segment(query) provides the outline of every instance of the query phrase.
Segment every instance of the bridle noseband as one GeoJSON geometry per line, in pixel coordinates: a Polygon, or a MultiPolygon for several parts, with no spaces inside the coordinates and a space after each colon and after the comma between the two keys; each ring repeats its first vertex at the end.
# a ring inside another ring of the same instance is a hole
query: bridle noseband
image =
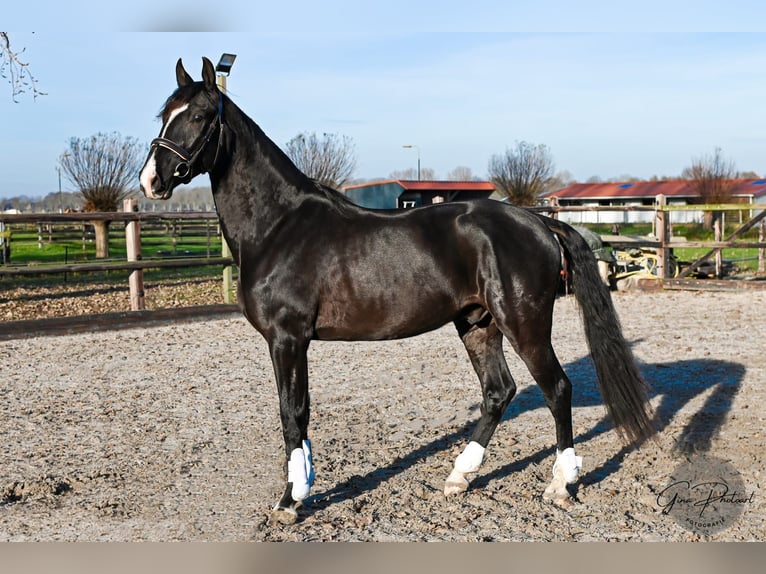
{"type": "Polygon", "coordinates": [[[192,166],[206,147],[217,127],[219,131],[218,143],[216,148],[216,152],[211,169],[216,163],[221,145],[223,126],[223,99],[222,94],[219,90],[218,95],[218,110],[216,118],[211,122],[201,142],[194,151],[190,152],[173,141],[163,137],[158,137],[153,139],[150,144],[150,154],[158,147],[162,147],[172,152],[182,160],[176,166],[173,176],[183,180],[188,177],[191,173],[192,166]]]}

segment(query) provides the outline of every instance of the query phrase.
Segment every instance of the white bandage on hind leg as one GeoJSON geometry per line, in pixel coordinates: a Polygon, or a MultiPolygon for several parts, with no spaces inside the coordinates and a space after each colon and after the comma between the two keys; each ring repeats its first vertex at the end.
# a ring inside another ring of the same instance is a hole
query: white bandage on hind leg
{"type": "Polygon", "coordinates": [[[310,488],[314,481],[314,472],[310,441],[304,440],[302,444],[302,448],[297,448],[292,451],[288,464],[288,482],[292,483],[291,496],[296,501],[303,501],[309,494],[310,488]]]}
{"type": "Polygon", "coordinates": [[[573,483],[577,480],[582,464],[582,457],[576,456],[574,448],[569,447],[562,452],[557,450],[557,457],[553,467],[553,475],[556,476],[557,471],[561,471],[563,477],[567,484],[573,483]]]}
{"type": "Polygon", "coordinates": [[[459,472],[464,473],[469,473],[478,471],[484,459],[485,448],[475,441],[471,441],[456,459],[454,468],[459,472]]]}

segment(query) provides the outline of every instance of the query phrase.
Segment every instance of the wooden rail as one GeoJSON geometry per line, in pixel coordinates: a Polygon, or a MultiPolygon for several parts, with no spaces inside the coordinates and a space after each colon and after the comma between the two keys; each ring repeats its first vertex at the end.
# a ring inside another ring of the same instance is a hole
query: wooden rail
{"type": "Polygon", "coordinates": [[[0,221],[7,223],[36,223],[77,222],[86,223],[94,221],[143,221],[176,220],[213,220],[217,223],[219,218],[215,212],[128,212],[93,213],[41,213],[19,214],[0,213],[0,221]]]}
{"type": "Polygon", "coordinates": [[[740,248],[759,248],[759,273],[766,270],[766,204],[748,203],[718,204],[667,205],[665,196],[658,195],[655,205],[629,206],[622,205],[608,206],[562,206],[555,204],[527,208],[538,213],[546,213],[557,219],[560,212],[655,212],[656,240],[637,241],[633,240],[623,243],[618,240],[609,242],[612,246],[622,248],[630,246],[637,247],[648,247],[656,249],[659,269],[658,276],[665,279],[670,278],[672,267],[667,263],[671,249],[688,247],[695,248],[709,248],[708,252],[693,262],[681,274],[681,278],[687,277],[711,257],[716,257],[716,276],[720,278],[722,274],[722,262],[721,253],[722,249],[740,248]],[[725,211],[750,212],[752,218],[724,240],[718,229],[715,241],[676,242],[671,239],[671,213],[685,211],[718,212],[725,211]],[[759,242],[737,242],[737,238],[760,223],[759,242]]]}
{"type": "Polygon", "coordinates": [[[194,267],[207,266],[224,266],[233,265],[233,259],[225,257],[213,257],[209,258],[150,259],[137,261],[92,263],[80,263],[57,265],[0,266],[0,276],[15,276],[49,274],[57,274],[79,272],[95,272],[125,270],[141,270],[148,269],[194,267]]]}

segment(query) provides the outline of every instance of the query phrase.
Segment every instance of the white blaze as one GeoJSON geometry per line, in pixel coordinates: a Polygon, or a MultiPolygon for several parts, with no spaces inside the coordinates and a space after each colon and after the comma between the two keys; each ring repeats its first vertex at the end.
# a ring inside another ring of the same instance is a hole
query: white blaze
{"type": "Polygon", "coordinates": [[[170,125],[175,118],[189,107],[188,103],[178,107],[172,111],[168,119],[161,132],[160,137],[164,137],[170,125]]]}
{"type": "MultiPolygon", "coordinates": [[[[156,197],[152,190],[152,182],[157,178],[156,169],[156,163],[155,156],[156,150],[153,149],[139,177],[141,186],[144,192],[149,199],[155,199],[156,197]]],[[[178,107],[172,111],[167,121],[162,129],[159,137],[164,137],[171,123],[177,116],[188,108],[188,103],[178,107]]]]}
{"type": "Polygon", "coordinates": [[[154,199],[155,197],[152,188],[152,183],[156,177],[156,163],[154,155],[154,151],[153,150],[140,175],[140,185],[146,196],[150,199],[154,199]]]}

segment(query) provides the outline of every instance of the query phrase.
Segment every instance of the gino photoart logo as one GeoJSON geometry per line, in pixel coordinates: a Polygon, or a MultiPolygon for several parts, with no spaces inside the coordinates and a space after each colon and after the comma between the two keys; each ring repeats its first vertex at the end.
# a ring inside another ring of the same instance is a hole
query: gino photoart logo
{"type": "Polygon", "coordinates": [[[656,501],[663,514],[671,516],[679,525],[688,530],[708,536],[721,532],[736,523],[743,514],[745,506],[754,502],[755,491],[747,491],[741,475],[730,463],[708,455],[694,455],[679,465],[672,474],[665,487],[657,494],[656,501]]]}

